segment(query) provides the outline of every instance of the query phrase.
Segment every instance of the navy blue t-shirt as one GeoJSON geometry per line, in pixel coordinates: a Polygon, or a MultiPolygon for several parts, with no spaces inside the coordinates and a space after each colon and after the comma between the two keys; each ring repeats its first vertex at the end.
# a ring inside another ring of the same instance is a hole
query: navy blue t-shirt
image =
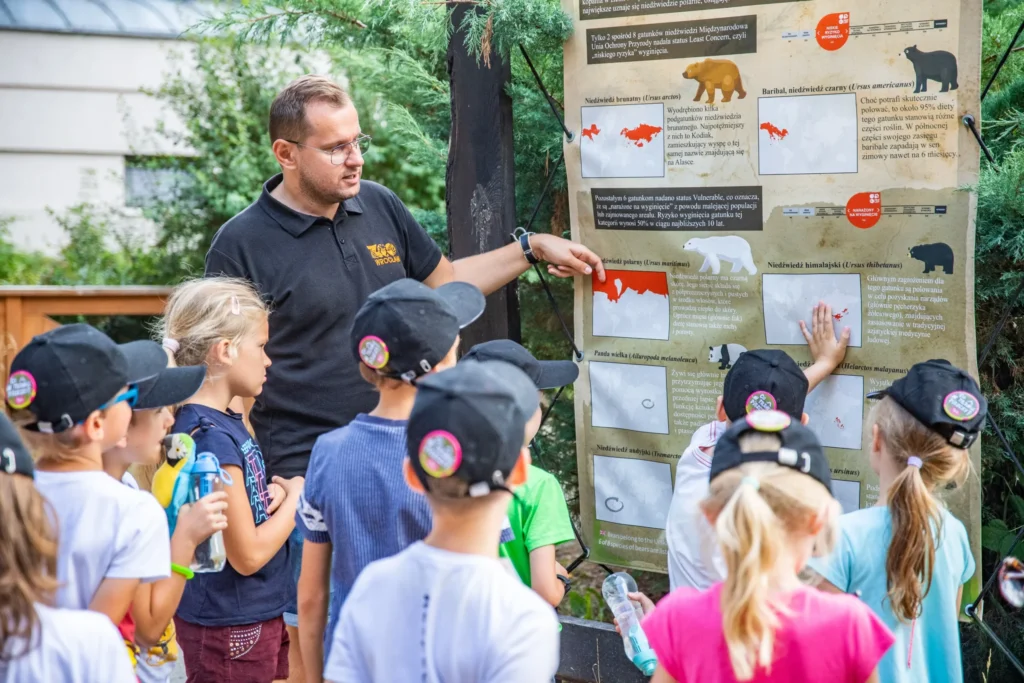
{"type": "MultiPolygon", "coordinates": [[[[248,576],[241,575],[227,562],[222,572],[197,574],[187,584],[176,614],[183,621],[204,626],[232,626],[256,623],[280,617],[294,598],[295,586],[291,578],[287,544],[284,544],[272,559],[258,571],[248,576]]],[[[243,471],[243,481],[234,481],[233,486],[244,486],[248,496],[254,522],[257,527],[269,518],[267,511],[270,501],[262,453],[257,443],[246,429],[240,414],[232,412],[224,413],[206,406],[187,404],[179,410],[172,432],[191,434],[196,443],[196,453],[210,452],[216,455],[222,467],[235,466],[243,471]]]]}

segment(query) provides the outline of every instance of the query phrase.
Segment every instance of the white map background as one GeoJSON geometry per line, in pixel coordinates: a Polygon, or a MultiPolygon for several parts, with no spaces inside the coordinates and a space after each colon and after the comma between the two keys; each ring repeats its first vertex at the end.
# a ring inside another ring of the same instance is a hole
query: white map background
{"type": "Polygon", "coordinates": [[[583,178],[663,177],[665,173],[664,126],[664,106],[660,104],[626,105],[582,107],[582,130],[587,131],[595,124],[600,131],[592,138],[579,134],[583,178]],[[621,135],[622,129],[633,129],[642,124],[662,128],[661,132],[655,135],[649,143],[644,141],[641,148],[621,135]]]}
{"type": "Polygon", "coordinates": [[[851,328],[850,347],[861,347],[861,297],[860,276],[856,274],[764,274],[762,282],[766,343],[778,345],[806,345],[798,322],[803,320],[810,329],[812,309],[821,300],[832,307],[833,313],[842,315],[841,320],[832,320],[837,337],[847,325],[851,328]]]}
{"type": "Polygon", "coordinates": [[[596,511],[597,520],[660,529],[665,528],[673,491],[670,465],[666,463],[594,455],[594,476],[596,511]]]}
{"type": "Polygon", "coordinates": [[[661,434],[668,434],[667,377],[666,367],[590,361],[589,366],[591,393],[591,410],[592,426],[661,434]]]}
{"type": "Polygon", "coordinates": [[[856,450],[860,450],[862,442],[864,398],[864,377],[856,375],[839,375],[833,374],[820,383],[808,396],[805,405],[805,411],[809,417],[808,428],[816,434],[823,445],[829,447],[856,450]]]}
{"type": "Polygon", "coordinates": [[[852,93],[822,95],[775,97],[763,97],[758,99],[758,126],[759,174],[764,175],[854,173],[858,172],[858,128],[856,95],[852,93]],[[760,126],[766,122],[788,132],[783,139],[774,139],[760,126]]]}
{"type": "Polygon", "coordinates": [[[595,291],[593,303],[593,336],[599,336],[665,340],[669,339],[669,297],[649,291],[642,294],[631,288],[627,288],[623,292],[621,279],[615,279],[613,283],[620,295],[617,301],[611,301],[605,292],[595,291]]]}
{"type": "Polygon", "coordinates": [[[832,491],[834,496],[841,505],[843,514],[845,514],[856,511],[860,509],[860,482],[832,479],[832,491]]]}

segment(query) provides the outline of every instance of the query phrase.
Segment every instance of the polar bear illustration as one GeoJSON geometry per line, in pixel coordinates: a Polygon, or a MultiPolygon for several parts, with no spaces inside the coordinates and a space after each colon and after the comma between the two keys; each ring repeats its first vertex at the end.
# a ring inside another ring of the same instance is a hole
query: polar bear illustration
{"type": "Polygon", "coordinates": [[[704,238],[695,238],[688,240],[684,246],[684,250],[697,252],[705,257],[699,272],[705,272],[710,268],[712,274],[716,275],[720,273],[722,260],[732,264],[732,274],[744,269],[753,276],[758,272],[753,260],[750,245],[746,240],[738,236],[717,236],[704,238]]]}
{"type": "Polygon", "coordinates": [[[741,354],[747,352],[746,348],[738,344],[729,343],[710,347],[709,362],[715,363],[719,363],[719,370],[726,370],[732,367],[738,359],[741,354]]]}

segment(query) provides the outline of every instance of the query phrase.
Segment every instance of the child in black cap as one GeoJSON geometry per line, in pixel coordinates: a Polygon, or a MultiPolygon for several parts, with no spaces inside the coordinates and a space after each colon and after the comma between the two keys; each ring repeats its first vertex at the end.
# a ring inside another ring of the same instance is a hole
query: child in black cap
{"type": "MultiPolygon", "coordinates": [[[[513,539],[502,543],[499,549],[500,556],[508,558],[525,585],[530,586],[553,606],[558,606],[571,586],[566,570],[556,560],[555,546],[574,540],[575,536],[562,488],[553,475],[530,463],[526,483],[517,489],[515,499],[510,503],[508,514],[513,539]]],[[[461,361],[473,360],[477,361],[498,360],[514,365],[530,377],[539,392],[571,385],[578,378],[579,368],[573,361],[539,361],[523,346],[511,340],[495,340],[475,345],[465,355],[461,361]]],[[[531,443],[536,434],[535,430],[527,433],[527,440],[531,443]]]]}
{"type": "Polygon", "coordinates": [[[37,461],[36,486],[54,508],[60,542],[56,575],[61,585],[57,592],[56,606],[104,612],[116,625],[124,618],[139,583],[168,577],[171,570],[168,524],[163,510],[151,495],[126,487],[103,472],[102,452],[124,443],[141,382],[164,370],[168,360],[163,349],[155,342],[141,341],[119,346],[91,325],[75,324],[60,327],[33,338],[14,358],[5,398],[37,461]]]}
{"type": "Polygon", "coordinates": [[[706,526],[697,504],[707,494],[709,469],[714,453],[715,443],[732,422],[755,410],[772,409],[781,411],[806,424],[804,407],[807,395],[836,369],[845,356],[849,333],[848,327],[837,340],[834,331],[831,308],[820,302],[813,310],[810,330],[801,320],[801,329],[807,341],[814,363],[803,372],[788,354],[778,350],[751,350],[741,354],[724,379],[722,396],[718,398],[715,421],[698,429],[676,465],[674,492],[666,525],[670,587],[685,586],[704,589],[725,577],[724,563],[717,550],[711,529],[706,526]]]}
{"type": "Polygon", "coordinates": [[[431,516],[426,500],[406,487],[402,469],[406,453],[406,427],[421,378],[455,365],[460,330],[478,318],[485,308],[485,297],[475,286],[457,281],[433,289],[411,278],[394,282],[371,294],[355,316],[352,331],[352,361],[358,362],[361,374],[379,393],[378,405],[368,414],[359,414],[350,424],[318,437],[312,452],[306,482],[296,515],[296,525],[304,540],[298,595],[303,662],[308,680],[318,680],[343,603],[360,572],[371,562],[388,557],[423,539],[430,530],[431,516]]]}
{"type": "Polygon", "coordinates": [[[965,526],[952,516],[934,492],[950,483],[962,484],[970,472],[969,447],[976,441],[986,419],[987,403],[973,377],[942,359],[918,363],[886,390],[869,394],[869,398],[880,399],[871,412],[870,466],[879,477],[879,505],[842,516],[840,540],[832,557],[815,561],[812,566],[825,580],[824,589],[858,594],[895,633],[896,645],[878,667],[881,682],[917,680],[958,682],[963,680],[958,622],[963,586],[976,572],[965,526]]]}
{"type": "Polygon", "coordinates": [[[450,370],[422,378],[407,429],[406,479],[412,489],[424,493],[433,513],[433,526],[428,537],[393,557],[370,564],[359,577],[343,607],[324,677],[336,683],[385,683],[428,680],[469,681],[476,683],[533,683],[553,679],[558,660],[558,623],[551,607],[507,571],[497,557],[498,539],[513,490],[524,481],[529,458],[526,434],[539,423],[541,414],[535,384],[515,366],[495,361],[479,363],[467,361],[450,370]]]}
{"type": "Polygon", "coordinates": [[[727,570],[727,579],[702,592],[686,586],[673,591],[643,620],[643,628],[658,657],[658,669],[652,680],[664,683],[679,681],[759,681],[765,683],[817,683],[832,680],[862,683],[875,680],[877,663],[894,639],[872,610],[852,596],[827,594],[802,584],[797,576],[812,555],[826,553],[833,545],[840,506],[830,493],[831,479],[828,461],[815,435],[783,411],[753,411],[735,422],[719,440],[710,469],[710,491],[699,507],[713,526],[727,570]]]}
{"type": "MultiPolygon", "coordinates": [[[[172,618],[183,595],[196,547],[216,531],[226,529],[227,492],[216,491],[180,511],[170,540],[172,576],[138,586],[129,613],[119,626],[135,660],[140,683],[165,683],[170,680],[178,654],[172,618]]],[[[205,366],[167,367],[155,377],[138,383],[138,399],[134,407],[124,446],[114,447],[103,454],[104,469],[112,478],[138,490],[140,485],[128,471],[132,465],[152,468],[162,463],[165,438],[175,422],[171,408],[189,398],[202,386],[206,373],[205,366]]]]}
{"type": "Polygon", "coordinates": [[[57,538],[51,526],[47,503],[33,485],[33,461],[9,419],[0,411],[0,622],[5,625],[0,631],[0,677],[5,681],[60,681],[64,683],[89,683],[96,681],[115,683],[134,683],[136,679],[118,633],[107,617],[91,611],[53,607],[57,587],[57,538]]]}

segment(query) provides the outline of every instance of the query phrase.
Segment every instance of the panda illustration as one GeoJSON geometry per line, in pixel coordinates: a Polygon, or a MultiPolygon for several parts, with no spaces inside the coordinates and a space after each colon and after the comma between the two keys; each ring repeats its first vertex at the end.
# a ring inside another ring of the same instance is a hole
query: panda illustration
{"type": "Polygon", "coordinates": [[[710,346],[709,362],[719,363],[719,370],[725,370],[731,368],[741,354],[747,351],[746,347],[736,344],[724,344],[716,346],[710,346]]]}

